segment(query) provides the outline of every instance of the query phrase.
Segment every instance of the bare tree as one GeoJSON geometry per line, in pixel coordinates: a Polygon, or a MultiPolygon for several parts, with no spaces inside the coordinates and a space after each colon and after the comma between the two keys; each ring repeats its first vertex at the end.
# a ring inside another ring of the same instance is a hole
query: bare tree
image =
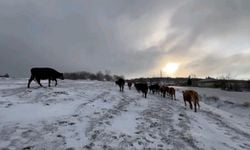
{"type": "Polygon", "coordinates": [[[105,74],[104,77],[106,81],[112,81],[113,79],[111,75],[111,71],[107,70],[105,70],[105,74]]]}
{"type": "Polygon", "coordinates": [[[100,71],[98,72],[97,72],[96,76],[97,80],[102,81],[104,81],[104,74],[100,71]]]}
{"type": "Polygon", "coordinates": [[[238,91],[239,89],[239,87],[237,83],[232,84],[230,81],[231,80],[237,76],[235,75],[230,74],[232,73],[228,73],[224,75],[222,75],[218,78],[221,80],[221,86],[220,84],[221,89],[226,90],[233,90],[238,91]]]}

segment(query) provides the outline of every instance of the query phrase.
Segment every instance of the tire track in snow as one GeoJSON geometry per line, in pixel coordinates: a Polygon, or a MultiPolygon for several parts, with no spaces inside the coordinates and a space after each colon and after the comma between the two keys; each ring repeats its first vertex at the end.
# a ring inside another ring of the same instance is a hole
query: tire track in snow
{"type": "MultiPolygon", "coordinates": [[[[157,148],[162,149],[183,149],[184,146],[187,149],[188,146],[190,149],[201,149],[196,144],[197,142],[191,135],[186,133],[190,133],[190,129],[189,125],[190,123],[187,116],[185,112],[180,106],[176,105],[176,101],[173,101],[168,98],[155,97],[147,109],[143,111],[142,115],[145,123],[141,126],[140,127],[142,131],[143,129],[143,135],[144,137],[147,133],[151,138],[154,138],[151,140],[156,140],[157,143],[163,143],[157,145],[157,148]],[[182,114],[182,118],[178,117],[180,119],[178,123],[174,122],[174,120],[176,116],[174,113],[182,114]],[[176,126],[178,126],[181,130],[177,129],[176,126]],[[157,141],[156,137],[161,140],[157,141]]],[[[150,147],[154,148],[154,144],[149,144],[144,148],[150,147]]]]}
{"type": "Polygon", "coordinates": [[[24,92],[27,93],[30,91],[31,90],[29,90],[25,87],[18,87],[20,88],[15,88],[5,89],[1,90],[2,94],[3,92],[2,97],[8,97],[16,95],[24,92]]]}
{"type": "MultiPolygon", "coordinates": [[[[115,97],[119,102],[110,109],[105,110],[103,113],[96,118],[91,118],[90,124],[86,131],[85,135],[89,137],[90,141],[91,142],[83,147],[86,149],[92,149],[93,147],[97,148],[98,147],[104,149],[111,148],[110,146],[109,148],[109,143],[117,142],[119,137],[125,139],[127,135],[121,134],[122,135],[117,135],[117,133],[108,131],[105,130],[106,127],[111,125],[112,120],[116,119],[115,118],[120,116],[123,112],[127,112],[126,108],[132,103],[136,103],[136,99],[125,94],[128,94],[126,93],[121,93],[120,97],[115,97]]],[[[125,141],[121,141],[122,144],[125,141]]],[[[124,148],[123,146],[120,148],[124,148]]]]}
{"type": "Polygon", "coordinates": [[[103,91],[102,93],[91,99],[86,102],[83,103],[79,105],[76,109],[74,114],[80,114],[82,109],[84,109],[85,106],[98,100],[99,100],[109,94],[111,93],[108,91],[103,91]]]}
{"type": "MultiPolygon", "coordinates": [[[[236,127],[233,127],[230,123],[225,121],[220,115],[216,114],[213,112],[206,110],[202,110],[201,113],[208,119],[208,123],[218,126],[218,129],[222,130],[220,131],[224,131],[223,134],[227,137],[228,137],[233,141],[239,144],[238,145],[238,146],[243,149],[250,149],[250,141],[249,143],[250,138],[250,134],[246,132],[243,131],[243,130],[236,127]]],[[[226,143],[222,143],[229,148],[234,149],[236,148],[231,147],[226,143]]]]}
{"type": "Polygon", "coordinates": [[[220,127],[223,127],[228,129],[234,132],[239,135],[244,136],[246,138],[250,139],[250,134],[243,131],[241,129],[230,126],[230,123],[225,122],[221,116],[210,111],[204,110],[201,111],[205,114],[205,115],[211,119],[212,119],[216,122],[218,122],[214,124],[216,124],[220,127]]]}

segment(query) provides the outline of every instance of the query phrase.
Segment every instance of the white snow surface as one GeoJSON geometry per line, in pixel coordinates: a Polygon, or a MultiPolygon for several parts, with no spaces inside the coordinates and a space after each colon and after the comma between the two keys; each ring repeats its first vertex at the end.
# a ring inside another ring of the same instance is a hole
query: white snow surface
{"type": "Polygon", "coordinates": [[[169,97],[164,98],[157,94],[154,95],[150,93],[146,99],[133,88],[129,91],[126,85],[124,92],[120,92],[117,86],[112,82],[108,82],[77,80],[77,81],[68,80],[58,81],[58,86],[46,87],[48,81],[43,81],[44,88],[40,88],[36,83],[32,83],[30,89],[26,89],[27,83],[27,79],[6,79],[0,78],[0,149],[12,150],[29,149],[40,150],[44,149],[49,150],[113,149],[162,149],[191,150],[195,149],[214,150],[250,150],[250,92],[228,92],[217,89],[201,88],[191,88],[195,90],[199,93],[201,99],[200,103],[201,107],[196,114],[189,106],[185,108],[181,92],[189,87],[175,87],[177,91],[177,100],[172,101],[169,97]]]}

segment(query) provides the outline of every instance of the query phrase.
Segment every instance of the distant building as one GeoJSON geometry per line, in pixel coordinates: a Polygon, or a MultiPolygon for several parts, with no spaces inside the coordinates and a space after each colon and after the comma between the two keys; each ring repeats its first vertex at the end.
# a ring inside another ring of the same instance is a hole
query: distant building
{"type": "MultiPolygon", "coordinates": [[[[209,77],[205,78],[207,79],[195,78],[191,78],[192,82],[192,86],[197,87],[217,88],[220,88],[224,90],[233,91],[243,91],[250,90],[250,81],[242,80],[229,80],[217,79],[209,77]]],[[[184,78],[178,77],[179,78],[161,77],[156,77],[152,78],[142,78],[132,79],[129,81],[136,82],[146,82],[150,84],[158,83],[163,84],[170,86],[187,86],[188,84],[187,85],[188,78],[184,78]]]]}
{"type": "Polygon", "coordinates": [[[208,79],[201,80],[197,82],[197,86],[202,87],[210,87],[213,88],[218,86],[216,85],[220,85],[220,81],[217,80],[212,78],[206,78],[208,79]]]}
{"type": "Polygon", "coordinates": [[[200,87],[216,88],[220,88],[224,90],[234,91],[238,91],[247,90],[250,88],[248,88],[249,82],[244,80],[226,80],[218,79],[220,80],[216,79],[208,78],[207,79],[201,80],[197,82],[197,86],[200,87]]]}

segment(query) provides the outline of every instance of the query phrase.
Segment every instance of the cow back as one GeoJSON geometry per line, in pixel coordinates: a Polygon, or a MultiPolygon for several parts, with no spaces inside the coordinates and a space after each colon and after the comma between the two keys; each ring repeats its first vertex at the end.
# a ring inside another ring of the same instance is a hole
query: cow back
{"type": "Polygon", "coordinates": [[[34,78],[44,79],[48,79],[50,78],[55,79],[60,77],[61,76],[63,75],[54,69],[50,68],[32,68],[31,71],[32,76],[36,77],[34,78]]]}

